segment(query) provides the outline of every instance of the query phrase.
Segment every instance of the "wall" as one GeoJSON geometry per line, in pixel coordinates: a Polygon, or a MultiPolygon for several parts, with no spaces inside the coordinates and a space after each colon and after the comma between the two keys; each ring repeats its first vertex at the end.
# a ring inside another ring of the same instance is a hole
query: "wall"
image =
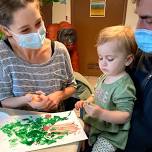
{"type": "MultiPolygon", "coordinates": [[[[65,5],[66,4],[55,3],[53,4],[52,13],[52,23],[57,23],[64,20],[65,22],[66,18],[67,15],[67,21],[70,22],[71,22],[71,0],[67,0],[67,4],[65,5]]],[[[130,0],[128,0],[127,10],[126,19],[125,25],[129,25],[130,26],[134,29],[135,29],[137,21],[137,15],[134,13],[135,9],[135,5],[131,3],[133,2],[130,0]]]]}
{"type": "Polygon", "coordinates": [[[52,23],[52,4],[48,3],[50,4],[44,5],[42,5],[41,10],[42,15],[44,22],[46,26],[51,23],[52,23]]]}
{"type": "Polygon", "coordinates": [[[67,0],[67,4],[62,4],[54,2],[56,3],[53,3],[52,14],[52,23],[58,23],[62,21],[69,21],[67,22],[71,23],[71,1],[69,0],[67,0]]]}
{"type": "Polygon", "coordinates": [[[133,12],[135,12],[135,4],[132,4],[131,0],[128,0],[127,10],[126,19],[125,25],[131,26],[134,30],[136,28],[136,24],[138,19],[137,15],[133,12]]]}

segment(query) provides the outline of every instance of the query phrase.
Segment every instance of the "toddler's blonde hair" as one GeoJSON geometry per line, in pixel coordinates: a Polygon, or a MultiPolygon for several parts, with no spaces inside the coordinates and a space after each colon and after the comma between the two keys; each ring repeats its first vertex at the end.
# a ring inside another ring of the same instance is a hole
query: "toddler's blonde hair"
{"type": "Polygon", "coordinates": [[[98,37],[96,46],[98,47],[99,46],[107,42],[114,41],[115,39],[118,43],[120,47],[124,47],[124,48],[128,54],[135,54],[137,50],[137,45],[135,39],[133,30],[129,27],[127,26],[117,25],[119,26],[115,26],[107,27],[101,30],[98,37]]]}

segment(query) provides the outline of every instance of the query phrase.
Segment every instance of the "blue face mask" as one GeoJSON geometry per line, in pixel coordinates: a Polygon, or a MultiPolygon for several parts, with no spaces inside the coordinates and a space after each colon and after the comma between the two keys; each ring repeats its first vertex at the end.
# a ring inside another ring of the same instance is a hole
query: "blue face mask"
{"type": "Polygon", "coordinates": [[[135,37],[138,47],[139,48],[144,52],[148,53],[152,53],[152,31],[151,30],[143,29],[136,29],[135,33],[135,37]]]}
{"type": "Polygon", "coordinates": [[[24,34],[15,34],[14,32],[14,34],[19,46],[24,48],[37,49],[41,48],[43,44],[44,40],[46,36],[46,30],[44,26],[44,25],[40,27],[38,31],[39,32],[34,33],[24,34]]]}

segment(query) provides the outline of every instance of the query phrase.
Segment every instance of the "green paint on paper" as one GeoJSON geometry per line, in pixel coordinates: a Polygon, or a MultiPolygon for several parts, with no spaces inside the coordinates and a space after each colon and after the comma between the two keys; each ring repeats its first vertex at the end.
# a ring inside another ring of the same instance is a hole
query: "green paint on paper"
{"type": "Polygon", "coordinates": [[[49,132],[49,126],[51,126],[60,121],[67,120],[67,116],[62,118],[58,116],[51,117],[51,115],[49,116],[47,115],[43,117],[41,116],[34,119],[34,117],[30,116],[27,118],[21,120],[17,120],[14,122],[8,123],[1,127],[0,130],[8,136],[9,138],[10,145],[15,145],[19,143],[25,144],[31,146],[29,145],[36,144],[42,145],[45,144],[51,144],[57,142],[58,139],[62,139],[65,135],[69,135],[67,131],[62,132],[49,132]],[[48,130],[43,128],[47,128],[48,126],[48,130]]]}

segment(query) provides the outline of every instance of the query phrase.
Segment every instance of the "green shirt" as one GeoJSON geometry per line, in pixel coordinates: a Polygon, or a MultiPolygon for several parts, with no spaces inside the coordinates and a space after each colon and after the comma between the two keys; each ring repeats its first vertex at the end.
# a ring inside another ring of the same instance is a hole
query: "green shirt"
{"type": "MultiPolygon", "coordinates": [[[[95,103],[105,109],[113,111],[126,111],[130,113],[132,113],[135,98],[135,88],[133,82],[128,74],[113,83],[109,84],[106,84],[103,82],[106,76],[104,75],[100,77],[97,83],[95,90],[95,103]]],[[[122,149],[124,149],[126,145],[128,137],[128,131],[130,127],[130,120],[124,124],[117,124],[111,123],[93,118],[90,117],[86,115],[84,119],[85,122],[91,125],[90,137],[89,140],[92,145],[96,142],[98,136],[100,135],[105,138],[109,140],[109,142],[115,146],[116,147],[122,149]]]]}

